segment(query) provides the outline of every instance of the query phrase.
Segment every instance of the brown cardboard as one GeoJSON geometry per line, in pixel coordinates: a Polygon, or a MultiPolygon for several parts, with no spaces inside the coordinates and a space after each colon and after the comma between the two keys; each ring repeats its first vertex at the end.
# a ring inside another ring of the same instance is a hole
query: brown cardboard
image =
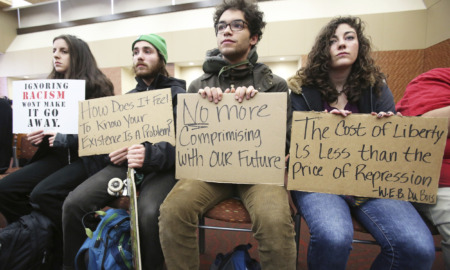
{"type": "Polygon", "coordinates": [[[379,119],[374,116],[366,114],[352,114],[346,117],[327,113],[309,112],[294,112],[293,118],[289,168],[287,188],[291,190],[296,190],[368,197],[397,199],[431,204],[435,203],[444,149],[448,131],[446,118],[403,117],[397,116],[379,119]]]}
{"type": "Polygon", "coordinates": [[[223,99],[217,104],[204,99],[198,94],[186,94],[178,95],[177,117],[176,178],[181,179],[196,179],[211,182],[249,184],[264,184],[283,185],[285,168],[286,113],[287,93],[258,93],[254,98],[238,103],[234,98],[234,94],[224,94],[223,99]],[[227,133],[235,135],[236,139],[227,139],[222,136],[227,133]]]}
{"type": "Polygon", "coordinates": [[[175,139],[173,117],[171,89],[167,88],[162,90],[145,91],[145,92],[87,100],[79,103],[79,155],[84,156],[96,154],[107,154],[120,148],[129,146],[147,141],[153,143],[165,141],[175,145],[175,139]]]}

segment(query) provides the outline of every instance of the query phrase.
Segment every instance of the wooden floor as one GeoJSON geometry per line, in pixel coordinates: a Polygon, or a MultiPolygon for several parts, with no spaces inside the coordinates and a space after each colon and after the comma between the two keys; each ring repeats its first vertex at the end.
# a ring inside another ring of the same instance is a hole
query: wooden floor
{"type": "MultiPolygon", "coordinates": [[[[252,236],[251,233],[226,231],[206,230],[206,246],[205,253],[200,256],[201,265],[200,270],[208,270],[214,260],[217,253],[225,253],[231,250],[237,245],[242,244],[251,243],[253,246],[250,251],[250,255],[258,260],[257,243],[252,236]]],[[[365,270],[369,269],[372,262],[381,249],[377,245],[354,244],[347,267],[348,270],[365,270]]],[[[307,247],[309,240],[309,235],[308,228],[302,219],[300,246],[297,269],[307,270],[306,259],[307,247]]],[[[435,261],[432,270],[444,270],[442,252],[437,252],[435,261]]],[[[226,224],[227,227],[229,224],[219,222],[206,219],[206,224],[217,225],[226,224]]],[[[435,236],[435,243],[440,246],[440,236],[435,236]]],[[[358,234],[363,237],[365,235],[358,234]]]]}

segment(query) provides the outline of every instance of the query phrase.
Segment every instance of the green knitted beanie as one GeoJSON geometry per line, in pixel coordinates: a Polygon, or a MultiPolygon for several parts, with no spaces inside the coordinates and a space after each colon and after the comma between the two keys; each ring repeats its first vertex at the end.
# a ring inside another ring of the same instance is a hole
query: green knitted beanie
{"type": "Polygon", "coordinates": [[[141,41],[146,41],[153,45],[159,52],[163,57],[166,64],[167,62],[168,56],[167,52],[167,48],[166,44],[165,39],[158,35],[154,34],[150,34],[146,35],[142,35],[137,38],[133,43],[132,46],[132,51],[134,48],[134,46],[136,42],[141,41]]]}

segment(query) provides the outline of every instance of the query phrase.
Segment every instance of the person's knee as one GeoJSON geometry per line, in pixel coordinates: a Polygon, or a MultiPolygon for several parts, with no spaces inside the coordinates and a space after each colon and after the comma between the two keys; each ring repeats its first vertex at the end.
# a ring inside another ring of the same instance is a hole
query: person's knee
{"type": "Polygon", "coordinates": [[[417,263],[417,265],[431,265],[435,258],[435,251],[434,242],[431,237],[426,239],[419,237],[403,237],[397,239],[399,240],[390,245],[386,253],[391,255],[395,257],[395,254],[397,254],[399,258],[410,258],[411,261],[417,263]]]}
{"type": "Polygon", "coordinates": [[[63,211],[63,217],[67,217],[72,216],[75,210],[75,209],[79,209],[82,202],[78,196],[73,192],[70,192],[68,196],[66,198],[64,202],[62,207],[63,211]]]}
{"type": "Polygon", "coordinates": [[[433,262],[435,258],[435,249],[434,242],[432,241],[416,241],[416,243],[405,243],[405,247],[406,246],[411,248],[408,248],[409,255],[408,257],[414,258],[419,262],[433,262]]]}
{"type": "Polygon", "coordinates": [[[340,232],[334,231],[329,231],[326,233],[321,235],[321,238],[319,239],[323,244],[327,246],[332,250],[342,249],[346,249],[350,247],[352,242],[352,237],[348,234],[344,234],[340,232]]]}
{"type": "Polygon", "coordinates": [[[182,220],[185,214],[188,210],[183,204],[180,200],[172,199],[167,200],[167,199],[161,204],[160,209],[160,213],[159,222],[160,226],[167,224],[177,223],[181,220],[182,220]]]}
{"type": "Polygon", "coordinates": [[[38,187],[37,187],[31,192],[30,197],[30,203],[31,201],[34,205],[38,205],[41,209],[49,208],[53,207],[50,205],[46,205],[49,204],[49,199],[51,195],[46,192],[38,187]]]}
{"type": "Polygon", "coordinates": [[[279,203],[272,203],[268,205],[257,200],[252,201],[254,202],[250,202],[250,206],[247,210],[249,211],[253,224],[256,228],[266,230],[264,231],[292,230],[293,232],[293,221],[288,203],[281,201],[281,199],[279,203]]]}
{"type": "Polygon", "coordinates": [[[311,241],[324,248],[332,250],[341,250],[339,249],[345,250],[351,247],[353,238],[353,228],[347,229],[340,227],[332,226],[332,224],[329,226],[321,226],[321,224],[315,224],[317,225],[311,228],[311,241]]]}

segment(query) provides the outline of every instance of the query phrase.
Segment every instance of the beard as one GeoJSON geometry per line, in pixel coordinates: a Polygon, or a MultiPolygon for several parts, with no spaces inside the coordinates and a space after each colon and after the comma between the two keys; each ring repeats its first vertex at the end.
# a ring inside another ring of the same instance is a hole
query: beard
{"type": "MultiPolygon", "coordinates": [[[[158,65],[149,67],[150,66],[146,64],[144,65],[148,68],[144,69],[138,69],[135,64],[133,67],[136,76],[145,79],[153,79],[158,75],[159,71],[158,65]]],[[[143,63],[138,63],[141,64],[143,63]]]]}

